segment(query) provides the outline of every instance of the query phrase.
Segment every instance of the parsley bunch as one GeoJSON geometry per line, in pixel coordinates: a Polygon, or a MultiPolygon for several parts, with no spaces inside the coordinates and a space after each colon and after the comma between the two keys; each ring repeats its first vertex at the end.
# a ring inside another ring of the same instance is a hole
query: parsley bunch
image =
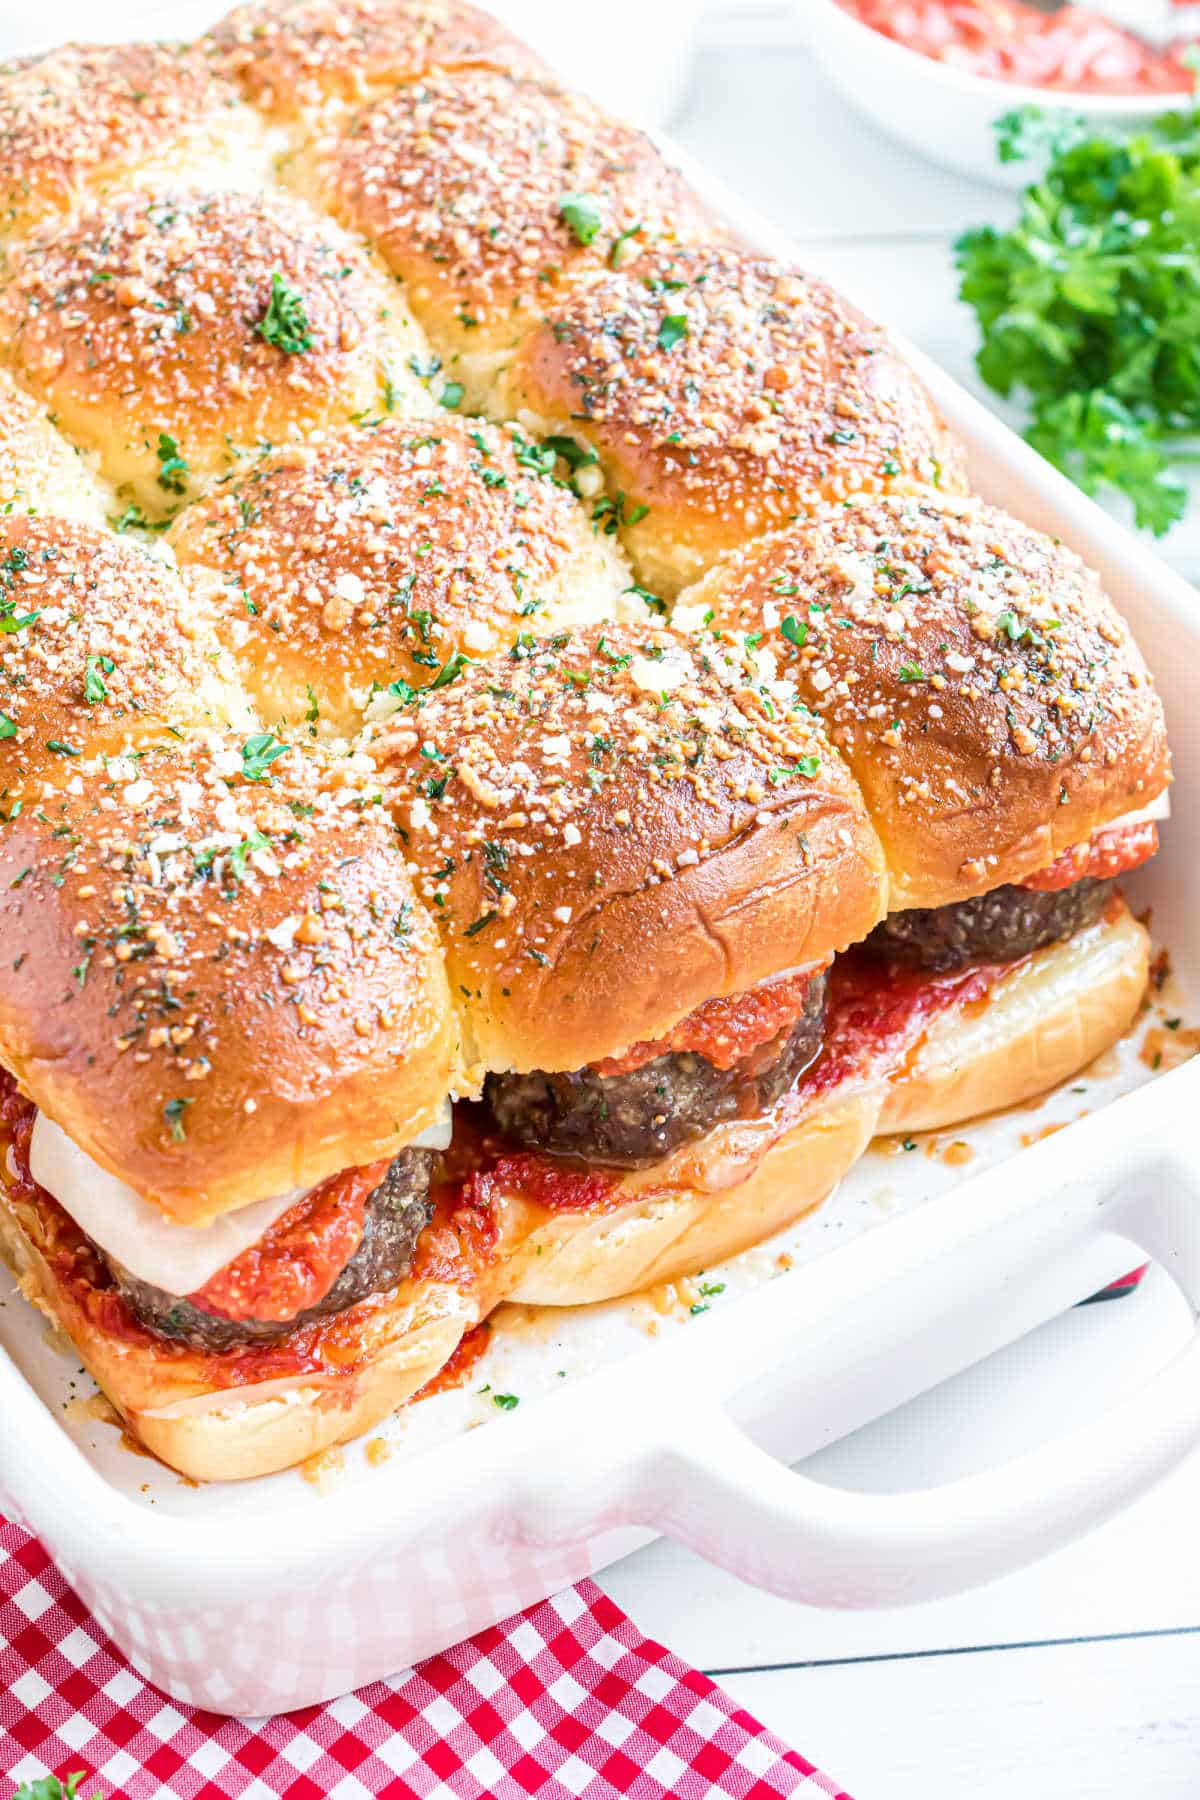
{"type": "Polygon", "coordinates": [[[1168,112],[1136,137],[1096,134],[1080,119],[1057,125],[1034,107],[1008,115],[998,124],[1001,161],[1047,154],[1046,172],[1022,192],[1016,223],[1006,231],[987,226],[965,232],[956,245],[961,297],[975,310],[982,333],[976,364],[987,385],[1005,396],[1017,392],[1030,403],[1029,442],[1090,494],[1112,488],[1131,499],[1138,524],[1162,534],[1184,512],[1188,493],[1177,466],[1193,459],[1186,441],[1200,432],[1200,111],[1168,112]]]}

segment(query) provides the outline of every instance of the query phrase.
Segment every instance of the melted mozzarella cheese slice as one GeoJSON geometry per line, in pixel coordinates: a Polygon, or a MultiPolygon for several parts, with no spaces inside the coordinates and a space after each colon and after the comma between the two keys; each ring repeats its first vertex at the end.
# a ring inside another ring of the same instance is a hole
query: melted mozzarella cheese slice
{"type": "MultiPolygon", "coordinates": [[[[158,1208],[94,1162],[66,1133],[39,1111],[34,1124],[29,1155],[31,1173],[97,1245],[138,1278],[175,1295],[187,1296],[205,1285],[212,1277],[259,1241],[268,1230],[307,1190],[298,1189],[227,1214],[205,1226],[189,1226],[167,1219],[158,1208]]],[[[412,1147],[446,1148],[451,1136],[451,1108],[447,1101],[443,1117],[413,1141],[412,1147]]]]}
{"type": "Polygon", "coordinates": [[[1156,799],[1143,808],[1123,815],[1111,821],[1100,830],[1112,831],[1140,824],[1164,820],[1170,817],[1170,801],[1169,790],[1164,789],[1156,799]]]}
{"type": "Polygon", "coordinates": [[[159,1209],[93,1161],[66,1133],[39,1111],[33,1129],[29,1157],[33,1179],[46,1188],[95,1243],[138,1278],[177,1296],[193,1293],[256,1242],[303,1194],[303,1189],[253,1204],[204,1226],[187,1226],[166,1218],[159,1209]]]}

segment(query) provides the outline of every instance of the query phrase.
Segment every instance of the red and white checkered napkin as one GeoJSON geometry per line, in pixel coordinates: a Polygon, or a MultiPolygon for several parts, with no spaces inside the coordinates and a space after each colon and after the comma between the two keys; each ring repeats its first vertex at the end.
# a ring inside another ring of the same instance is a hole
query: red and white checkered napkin
{"type": "Polygon", "coordinates": [[[713,1683],[641,1633],[592,1582],[585,1582],[407,1672],[332,1703],[253,1723],[179,1707],[135,1674],[96,1626],[35,1539],[0,1520],[0,1774],[15,1786],[40,1776],[86,1770],[80,1793],[122,1800],[234,1800],[361,1800],[362,1796],[454,1800],[606,1800],[617,1795],[642,1800],[701,1800],[712,1795],[764,1800],[779,1796],[850,1798],[739,1708],[713,1683]]]}

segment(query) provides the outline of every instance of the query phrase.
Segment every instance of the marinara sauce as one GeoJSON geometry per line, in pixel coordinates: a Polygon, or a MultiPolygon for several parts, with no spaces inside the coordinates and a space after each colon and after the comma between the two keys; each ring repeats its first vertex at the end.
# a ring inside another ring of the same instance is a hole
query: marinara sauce
{"type": "Polygon", "coordinates": [[[878,32],[930,58],[967,72],[1007,82],[1068,92],[1130,96],[1187,92],[1194,87],[1194,75],[1183,59],[1183,44],[1160,50],[1087,7],[1068,6],[1049,14],[1021,0],[838,0],[843,9],[878,32]]]}

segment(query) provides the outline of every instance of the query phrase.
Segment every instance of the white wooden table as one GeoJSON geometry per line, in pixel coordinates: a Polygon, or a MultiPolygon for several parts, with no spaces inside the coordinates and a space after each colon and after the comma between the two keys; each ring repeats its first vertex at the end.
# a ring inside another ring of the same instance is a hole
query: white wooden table
{"type": "MultiPolygon", "coordinates": [[[[603,1583],[640,1625],[719,1678],[732,1694],[863,1800],[1195,1800],[1200,1788],[1200,1468],[1200,1460],[1110,1527],[1031,1570],[964,1597],[902,1612],[832,1615],[762,1596],[667,1544],[655,1544],[607,1573],[603,1583]]],[[[972,320],[956,303],[950,241],[965,225],[1005,215],[1006,197],[925,164],[873,133],[824,88],[793,33],[753,30],[755,8],[744,7],[741,18],[707,31],[676,137],[799,240],[809,262],[847,285],[962,379],[971,379],[972,320]]],[[[922,1485],[979,1469],[1043,1440],[1071,1420],[1101,1411],[1181,1347],[1191,1328],[1185,1305],[1164,1275],[1156,1272],[1135,1297],[1078,1311],[814,1459],[808,1471],[843,1485],[879,1489],[922,1485]]],[[[1186,522],[1173,536],[1170,555],[1189,573],[1200,572],[1200,528],[1186,522]]]]}

